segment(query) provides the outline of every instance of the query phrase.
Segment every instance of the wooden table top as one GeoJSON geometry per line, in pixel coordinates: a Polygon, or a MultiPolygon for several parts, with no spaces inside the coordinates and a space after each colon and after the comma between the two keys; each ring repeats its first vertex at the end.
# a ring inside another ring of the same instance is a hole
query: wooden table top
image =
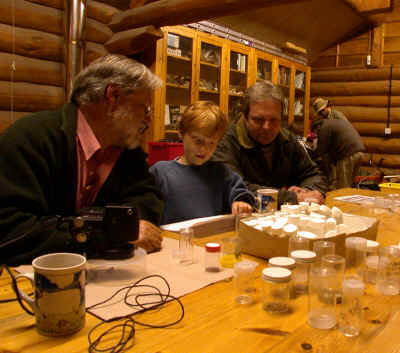
{"type": "MultiPolygon", "coordinates": [[[[367,285],[363,303],[364,321],[362,332],[357,338],[345,338],[338,330],[320,330],[311,328],[306,322],[307,304],[307,295],[291,300],[292,313],[284,315],[272,315],[262,310],[260,299],[260,272],[266,265],[266,260],[249,257],[259,263],[256,273],[258,301],[250,306],[240,306],[233,301],[233,280],[222,281],[185,296],[181,298],[185,309],[185,317],[180,323],[170,328],[158,329],[145,328],[137,325],[135,338],[127,351],[152,353],[193,352],[238,353],[248,352],[299,353],[303,352],[324,353],[371,353],[400,352],[400,336],[398,332],[400,325],[400,314],[396,314],[400,306],[400,296],[386,297],[376,295],[374,286],[367,285]],[[245,330],[249,328],[269,328],[289,332],[287,336],[254,332],[245,330]]],[[[74,335],[62,338],[50,338],[39,335],[35,329],[34,318],[26,314],[16,302],[0,303],[0,352],[88,352],[88,332],[100,320],[87,313],[85,328],[74,335]]],[[[380,220],[377,240],[386,245],[399,243],[400,239],[396,232],[400,225],[400,215],[391,213],[376,215],[380,220]]],[[[180,315],[177,303],[168,303],[159,310],[135,315],[134,318],[142,322],[160,324],[174,321],[180,315]]],[[[366,216],[369,211],[355,204],[334,201],[333,197],[354,194],[373,195],[380,194],[372,191],[349,189],[343,189],[329,193],[326,202],[329,207],[336,205],[344,211],[366,216]]],[[[3,273],[0,279],[0,300],[13,297],[8,274],[3,273]]],[[[195,240],[198,245],[204,245],[207,241],[219,239],[231,233],[227,233],[195,240]]],[[[29,288],[29,283],[21,281],[21,288],[29,288]]],[[[112,337],[107,344],[113,343],[112,337]]]]}

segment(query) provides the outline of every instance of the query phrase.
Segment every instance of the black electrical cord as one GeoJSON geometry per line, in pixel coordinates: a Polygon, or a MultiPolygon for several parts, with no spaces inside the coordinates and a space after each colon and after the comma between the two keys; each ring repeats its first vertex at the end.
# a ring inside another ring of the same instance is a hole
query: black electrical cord
{"type": "Polygon", "coordinates": [[[180,306],[181,310],[181,314],[178,319],[170,323],[159,325],[154,325],[137,321],[130,315],[122,316],[109,320],[105,320],[96,325],[90,330],[88,335],[89,347],[89,353],[98,352],[105,352],[116,353],[122,351],[135,334],[135,324],[151,328],[164,328],[172,326],[180,322],[184,316],[184,307],[179,298],[175,297],[170,294],[170,288],[169,284],[165,278],[159,275],[151,275],[141,278],[133,284],[119,289],[108,298],[87,308],[87,310],[95,309],[95,308],[108,303],[118,294],[125,290],[124,303],[128,306],[134,308],[139,308],[145,311],[153,310],[166,303],[170,299],[177,302],[180,306]],[[105,337],[120,328],[122,329],[121,336],[117,344],[104,348],[99,348],[99,346],[105,337]],[[165,284],[168,290],[166,294],[162,293],[160,289],[152,285],[140,284],[144,281],[151,278],[160,278],[165,284]],[[101,333],[97,338],[93,339],[93,335],[97,329],[108,323],[122,321],[122,323],[113,326],[101,333]],[[145,288],[154,290],[156,292],[148,293],[130,294],[133,288],[145,288]],[[152,296],[156,296],[160,298],[160,300],[151,302],[141,303],[139,299],[152,296]],[[135,302],[133,303],[128,300],[128,299],[134,297],[135,302]]]}

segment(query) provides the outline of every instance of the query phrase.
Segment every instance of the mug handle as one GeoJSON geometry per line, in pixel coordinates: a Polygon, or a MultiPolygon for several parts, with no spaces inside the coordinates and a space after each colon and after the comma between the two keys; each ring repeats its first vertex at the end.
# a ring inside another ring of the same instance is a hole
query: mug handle
{"type": "Polygon", "coordinates": [[[33,315],[37,311],[37,307],[34,300],[28,296],[25,292],[19,289],[17,283],[18,278],[27,278],[31,283],[33,288],[34,286],[34,274],[32,273],[23,273],[25,274],[20,274],[15,277],[15,282],[13,286],[14,291],[16,292],[17,298],[20,303],[21,306],[28,314],[33,315]],[[30,307],[33,311],[33,313],[30,311],[23,305],[22,300],[26,302],[30,307]]]}

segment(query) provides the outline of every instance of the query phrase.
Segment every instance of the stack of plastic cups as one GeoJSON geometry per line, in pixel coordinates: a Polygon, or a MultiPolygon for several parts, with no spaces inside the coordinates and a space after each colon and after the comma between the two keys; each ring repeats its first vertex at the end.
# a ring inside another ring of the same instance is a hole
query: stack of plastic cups
{"type": "Polygon", "coordinates": [[[343,282],[342,287],[342,294],[343,292],[342,300],[340,317],[339,324],[339,329],[344,335],[348,337],[352,337],[356,336],[360,333],[361,329],[362,321],[362,299],[364,291],[365,286],[363,282],[357,277],[351,276],[353,277],[346,277],[343,282]]]}
{"type": "Polygon", "coordinates": [[[364,270],[366,253],[367,247],[367,241],[365,238],[357,237],[348,237],[345,242],[346,250],[346,268],[349,275],[358,276],[362,281],[364,276],[364,270]]]}
{"type": "Polygon", "coordinates": [[[372,284],[376,284],[376,280],[379,262],[379,256],[378,252],[379,248],[379,243],[375,241],[369,240],[367,240],[367,251],[366,255],[365,264],[364,278],[365,282],[372,284]]]}
{"type": "Polygon", "coordinates": [[[396,246],[386,246],[379,249],[379,260],[377,276],[376,287],[377,291],[381,294],[386,295],[398,295],[400,292],[400,249],[396,246]]]}

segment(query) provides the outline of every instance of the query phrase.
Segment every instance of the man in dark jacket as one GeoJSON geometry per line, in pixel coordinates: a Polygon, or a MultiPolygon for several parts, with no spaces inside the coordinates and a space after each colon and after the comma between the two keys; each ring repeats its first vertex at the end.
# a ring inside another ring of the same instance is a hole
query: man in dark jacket
{"type": "Polygon", "coordinates": [[[323,170],[328,177],[329,187],[332,190],[340,188],[352,187],[354,182],[354,178],[358,173],[361,164],[362,152],[365,148],[360,136],[351,123],[346,120],[340,119],[334,119],[322,118],[324,119],[315,120],[312,125],[312,130],[318,135],[317,146],[315,153],[317,157],[321,157],[323,170]]]}
{"type": "Polygon", "coordinates": [[[314,162],[310,158],[304,148],[300,146],[295,136],[281,127],[281,122],[283,99],[283,95],[279,87],[268,81],[259,80],[248,88],[244,96],[243,115],[237,123],[230,126],[229,130],[220,142],[214,155],[213,159],[225,163],[242,176],[251,192],[261,188],[270,187],[279,189],[278,200],[280,204],[287,202],[295,203],[309,199],[322,203],[327,186],[325,178],[314,162]]]}
{"type": "MultiPolygon", "coordinates": [[[[150,121],[150,108],[152,91],[161,85],[160,79],[148,70],[145,66],[123,56],[109,55],[97,60],[83,70],[74,81],[70,102],[57,111],[44,111],[19,119],[0,136],[0,262],[15,265],[29,262],[36,256],[51,252],[75,251],[77,247],[76,239],[67,231],[48,224],[55,215],[66,217],[75,215],[83,208],[91,206],[103,207],[110,204],[136,206],[141,217],[137,244],[149,251],[161,248],[161,232],[157,225],[160,220],[163,207],[162,196],[149,172],[145,154],[140,147],[142,136],[150,121]]],[[[101,239],[89,239],[88,247],[94,247],[101,239]]]]}

